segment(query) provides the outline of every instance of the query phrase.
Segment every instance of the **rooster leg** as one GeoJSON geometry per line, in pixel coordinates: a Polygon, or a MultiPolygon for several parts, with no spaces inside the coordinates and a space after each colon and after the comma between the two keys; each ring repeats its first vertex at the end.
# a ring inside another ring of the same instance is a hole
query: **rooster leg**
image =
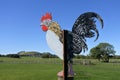
{"type": "Polygon", "coordinates": [[[72,63],[68,63],[68,75],[69,77],[73,77],[74,75],[73,66],[72,68],[72,63]]]}

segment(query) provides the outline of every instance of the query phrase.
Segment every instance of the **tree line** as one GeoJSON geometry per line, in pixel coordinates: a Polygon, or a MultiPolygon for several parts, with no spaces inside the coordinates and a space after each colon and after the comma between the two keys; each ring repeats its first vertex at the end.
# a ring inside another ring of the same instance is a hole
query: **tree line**
{"type": "Polygon", "coordinates": [[[57,56],[48,52],[42,52],[44,53],[36,52],[29,52],[21,51],[15,54],[11,54],[3,55],[0,54],[0,57],[6,57],[15,58],[28,57],[34,57],[47,58],[59,58],[57,56]]]}
{"type": "MultiPolygon", "coordinates": [[[[109,62],[110,57],[111,58],[116,59],[120,59],[120,56],[119,55],[115,55],[116,51],[114,50],[114,46],[108,43],[99,43],[99,44],[91,49],[90,50],[89,54],[87,56],[85,55],[74,55],[74,58],[81,59],[98,59],[98,61],[107,62],[109,62]]],[[[39,52],[32,52],[34,51],[30,52],[21,51],[16,54],[10,54],[4,55],[0,55],[0,57],[10,57],[15,58],[26,57],[30,56],[28,57],[34,57],[49,58],[59,58],[54,54],[52,54],[48,52],[41,53],[39,52]]]]}

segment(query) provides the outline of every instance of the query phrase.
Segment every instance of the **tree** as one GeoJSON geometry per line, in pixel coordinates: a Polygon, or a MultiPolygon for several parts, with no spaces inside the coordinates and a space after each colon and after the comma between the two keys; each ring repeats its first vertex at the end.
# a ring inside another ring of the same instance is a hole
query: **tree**
{"type": "Polygon", "coordinates": [[[103,52],[101,52],[99,47],[95,47],[91,49],[90,52],[90,56],[99,60],[100,62],[101,54],[103,52]]]}
{"type": "Polygon", "coordinates": [[[8,54],[5,56],[12,58],[19,58],[21,57],[17,54],[8,54]]]}
{"type": "Polygon", "coordinates": [[[96,58],[100,61],[101,58],[103,60],[101,61],[108,62],[109,62],[109,59],[110,57],[115,55],[115,53],[114,46],[108,43],[100,43],[100,44],[90,50],[90,53],[91,57],[96,58]]]}
{"type": "Polygon", "coordinates": [[[44,52],[41,57],[44,58],[59,58],[57,56],[52,54],[48,52],[44,52]]]}

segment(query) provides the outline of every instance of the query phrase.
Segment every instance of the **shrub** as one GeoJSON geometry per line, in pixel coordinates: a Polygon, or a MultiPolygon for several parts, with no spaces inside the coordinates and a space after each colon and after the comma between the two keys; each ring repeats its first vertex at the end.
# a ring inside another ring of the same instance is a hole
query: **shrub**
{"type": "Polygon", "coordinates": [[[21,57],[17,54],[9,54],[5,56],[8,57],[15,58],[19,58],[21,57]]]}

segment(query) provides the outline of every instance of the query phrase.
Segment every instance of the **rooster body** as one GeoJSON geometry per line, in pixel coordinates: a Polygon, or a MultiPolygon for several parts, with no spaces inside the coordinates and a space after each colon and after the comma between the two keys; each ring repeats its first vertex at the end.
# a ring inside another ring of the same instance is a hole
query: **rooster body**
{"type": "MultiPolygon", "coordinates": [[[[95,32],[97,36],[95,40],[96,41],[98,39],[99,35],[99,33],[96,27],[95,21],[96,23],[95,18],[97,18],[101,23],[103,29],[103,21],[101,17],[96,13],[92,12],[87,12],[82,14],[77,18],[77,19],[73,25],[72,30],[73,31],[68,31],[67,29],[67,36],[66,36],[68,40],[67,41],[67,51],[68,53],[67,60],[71,62],[74,54],[79,54],[82,50],[85,51],[88,49],[87,46],[86,42],[86,38],[90,38],[95,36],[95,32]]],[[[47,31],[46,37],[47,41],[48,44],[51,49],[55,51],[58,56],[62,59],[63,59],[63,37],[62,30],[61,30],[59,25],[55,22],[52,21],[52,17],[51,14],[47,13],[46,12],[46,16],[45,14],[41,19],[42,24],[41,22],[41,24],[43,31],[47,31]]]]}
{"type": "Polygon", "coordinates": [[[48,46],[57,54],[58,57],[59,55],[60,59],[63,59],[63,45],[59,40],[59,36],[54,33],[53,31],[49,30],[48,30],[46,34],[46,38],[48,46]]]}

